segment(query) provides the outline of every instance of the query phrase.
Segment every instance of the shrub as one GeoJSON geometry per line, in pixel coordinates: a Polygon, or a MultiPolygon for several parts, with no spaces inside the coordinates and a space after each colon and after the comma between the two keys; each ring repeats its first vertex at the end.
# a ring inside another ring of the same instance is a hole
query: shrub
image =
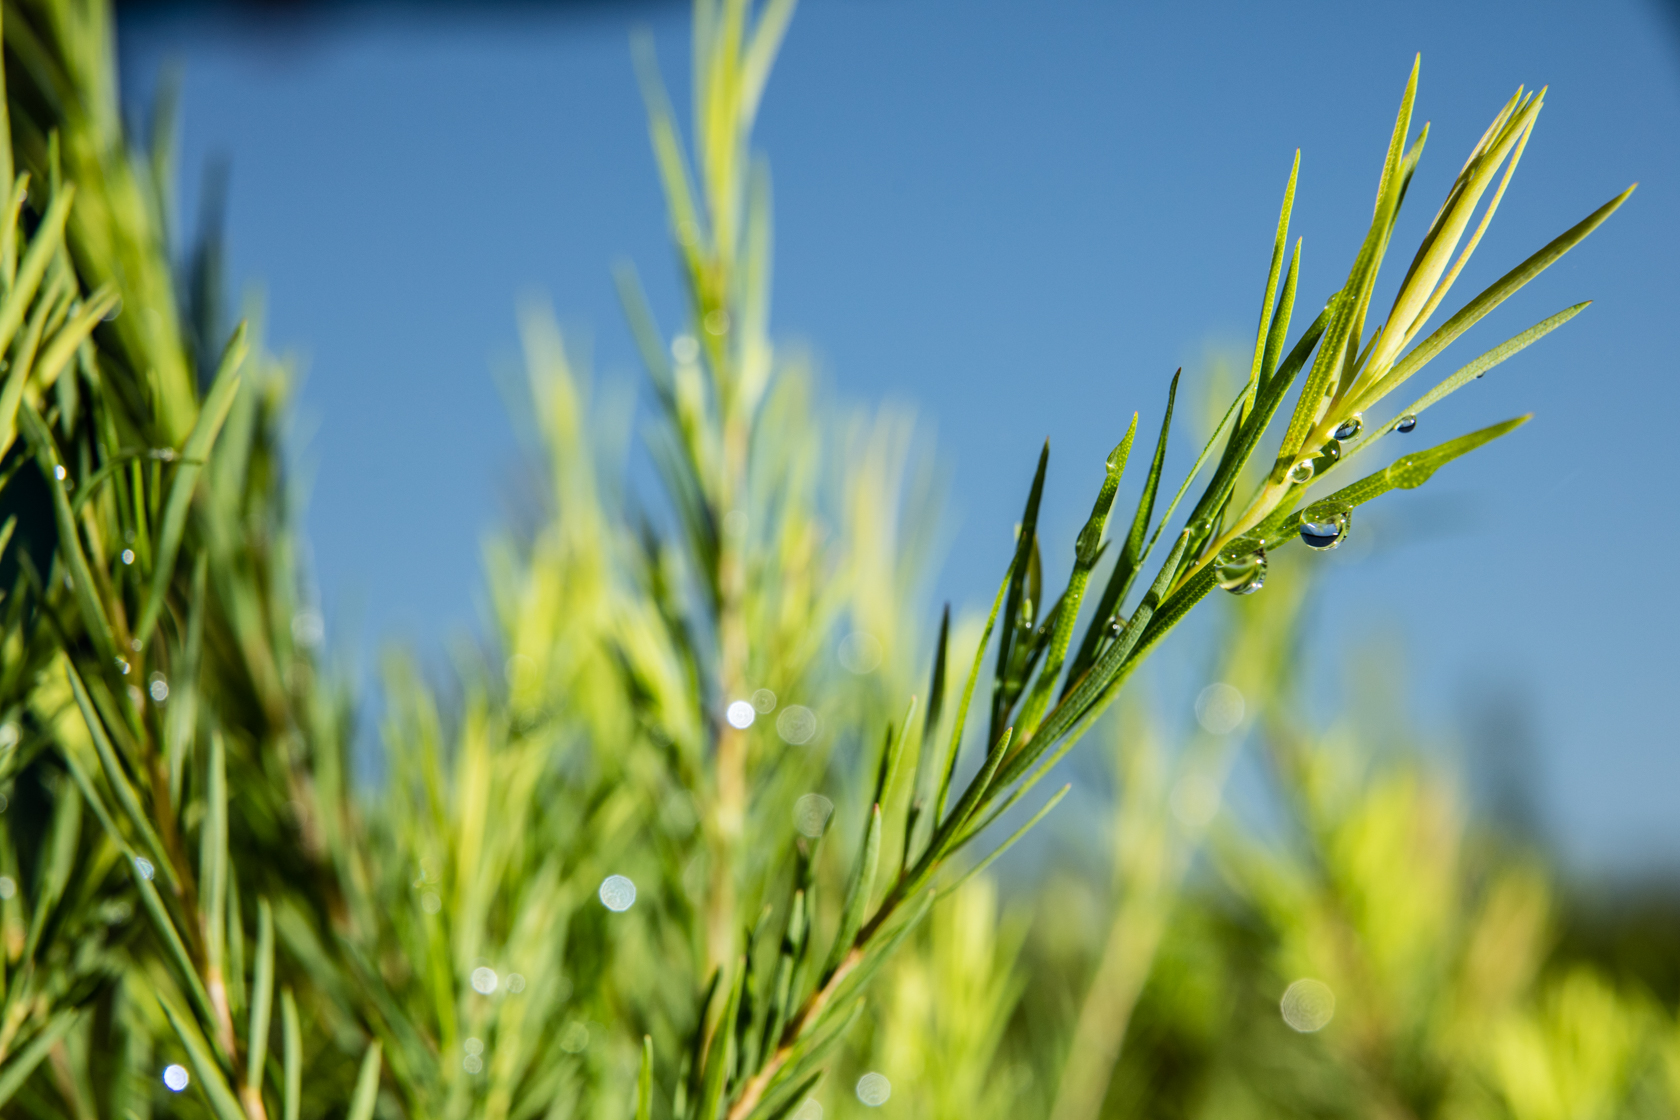
{"type": "MultiPolygon", "coordinates": [[[[1580,312],[1573,306],[1475,359],[1386,421],[1374,419],[1383,399],[1621,205],[1621,193],[1430,330],[1520,161],[1544,96],[1520,92],[1500,109],[1440,207],[1382,323],[1368,323],[1378,270],[1428,131],[1412,136],[1415,66],[1386,150],[1373,220],[1345,280],[1290,343],[1302,259],[1287,240],[1296,171],[1288,176],[1249,372],[1181,486],[1158,493],[1179,377],[1174,375],[1132,515],[1105,537],[1139,427],[1116,434],[1064,591],[1046,591],[1036,523],[1049,449],[1037,461],[1012,557],[984,622],[919,629],[916,591],[938,505],[903,417],[825,421],[811,378],[770,336],[771,182],[751,130],[792,3],[696,0],[692,162],[647,50],[638,54],[687,304],[668,339],[628,270],[617,277],[655,400],[659,501],[639,513],[562,338],[540,311],[524,321],[529,387],[551,503],[531,534],[503,536],[487,553],[494,656],[465,655],[447,703],[399,656],[386,673],[385,778],[367,789],[351,782],[354,706],[318,653],[321,617],[305,595],[280,435],[291,378],[252,325],[221,322],[213,230],[184,270],[169,259],[170,129],[160,121],[146,151],[121,131],[108,11],[95,0],[7,0],[0,262],[0,522],[1,780],[11,804],[0,829],[6,992],[0,1023],[0,1106],[35,1115],[148,1115],[156,1105],[219,1118],[623,1114],[719,1119],[811,1114],[807,1098],[890,968],[876,1036],[918,1083],[901,1091],[934,1112],[1000,1111],[1036,1099],[1023,1062],[999,1057],[1017,1005],[1019,934],[994,934],[987,866],[1067,792],[1038,801],[1037,783],[1107,710],[1135,669],[1211,590],[1257,592],[1278,549],[1336,547],[1356,507],[1518,427],[1523,417],[1419,450],[1337,489],[1353,460],[1462,386],[1580,312]],[[1007,838],[995,828],[1018,803],[1037,809],[1007,838]],[[1281,437],[1265,435],[1299,382],[1281,437]]],[[[1145,983],[1187,852],[1152,860],[1147,846],[1125,874],[1112,942],[1124,958],[1099,981],[1129,1006],[1145,983]]],[[[1093,1112],[1120,1042],[1112,1030],[1063,1102],[1093,1112]]],[[[1547,1046],[1546,1025],[1499,1035],[1497,1068],[1517,1071],[1547,1046]]],[[[1589,984],[1561,987],[1553,1023],[1607,998],[1589,984]]]]}

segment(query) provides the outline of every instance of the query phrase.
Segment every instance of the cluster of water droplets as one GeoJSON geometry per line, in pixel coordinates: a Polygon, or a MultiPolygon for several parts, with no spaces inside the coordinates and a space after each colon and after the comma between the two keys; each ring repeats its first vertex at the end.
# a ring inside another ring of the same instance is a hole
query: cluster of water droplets
{"type": "Polygon", "coordinates": [[[1339,461],[1342,451],[1342,442],[1356,437],[1363,428],[1362,414],[1354,413],[1341,422],[1334,430],[1330,439],[1320,447],[1317,454],[1300,459],[1291,466],[1287,476],[1293,485],[1304,485],[1310,482],[1322,471],[1339,461]]]}

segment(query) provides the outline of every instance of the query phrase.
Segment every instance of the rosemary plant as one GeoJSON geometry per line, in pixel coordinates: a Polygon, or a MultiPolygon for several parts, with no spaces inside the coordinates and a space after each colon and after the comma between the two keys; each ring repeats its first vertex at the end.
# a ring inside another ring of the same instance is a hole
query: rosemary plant
{"type": "MultiPolygon", "coordinates": [[[[1544,95],[1515,93],[1468,157],[1379,324],[1369,323],[1377,276],[1428,131],[1412,138],[1415,65],[1384,158],[1373,220],[1345,280],[1290,342],[1302,257],[1288,230],[1299,157],[1286,186],[1247,379],[1171,499],[1158,503],[1179,376],[1175,374],[1133,513],[1104,545],[1140,421],[1116,436],[1064,590],[1047,598],[1037,525],[1049,454],[1040,455],[1010,561],[983,626],[942,623],[930,644],[912,624],[936,501],[900,416],[824,424],[809,373],[770,338],[771,179],[750,138],[792,1],[696,0],[691,158],[647,48],[637,52],[684,290],[683,328],[667,337],[628,267],[617,278],[655,401],[659,500],[634,514],[586,379],[540,311],[524,320],[530,392],[552,504],[534,533],[493,542],[487,560],[495,657],[461,656],[457,700],[444,703],[401,656],[390,661],[384,785],[358,794],[348,778],[353,706],[314,654],[321,620],[305,596],[279,434],[290,376],[250,327],[219,321],[214,229],[185,270],[171,262],[169,114],[161,112],[144,151],[123,134],[114,88],[109,13],[98,0],[5,0],[0,294],[0,782],[14,805],[0,828],[5,985],[0,1021],[0,1107],[40,1116],[148,1116],[157,1100],[215,1119],[622,1115],[745,1120],[801,1110],[891,958],[948,895],[968,917],[936,920],[931,944],[951,945],[991,909],[985,868],[1057,804],[1065,786],[1002,840],[993,830],[1106,711],[1135,669],[1211,590],[1257,592],[1279,547],[1335,548],[1356,507],[1516,428],[1521,418],[1447,441],[1322,495],[1359,454],[1581,310],[1573,306],[1477,358],[1384,422],[1374,418],[1387,395],[1614,212],[1624,191],[1429,330],[1498,205],[1535,124],[1544,95]],[[1299,382],[1281,438],[1266,433],[1299,382]]],[[[996,1051],[1013,989],[1000,982],[967,993],[995,1029],[945,1032],[970,1061],[996,1051]]],[[[969,958],[1007,972],[1010,948],[987,940],[969,958]]]]}

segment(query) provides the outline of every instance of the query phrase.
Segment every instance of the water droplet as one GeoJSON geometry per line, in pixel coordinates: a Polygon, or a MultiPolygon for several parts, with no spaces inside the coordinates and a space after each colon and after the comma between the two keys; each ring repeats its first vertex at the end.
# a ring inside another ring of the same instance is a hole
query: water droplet
{"type": "Polygon", "coordinates": [[[868,1107],[879,1107],[887,1102],[891,1095],[892,1089],[889,1079],[879,1072],[867,1072],[856,1083],[856,1094],[859,1101],[868,1107]]]}
{"type": "Polygon", "coordinates": [[[751,702],[756,711],[761,714],[767,714],[775,709],[777,701],[775,693],[768,689],[757,689],[752,695],[751,702]]]}
{"type": "Polygon", "coordinates": [[[577,1020],[572,1020],[562,1029],[558,1041],[561,1049],[569,1053],[579,1053],[587,1049],[589,1042],[589,1031],[586,1024],[577,1020]]]}
{"type": "Polygon", "coordinates": [[[319,645],[324,638],[324,620],[319,612],[312,610],[305,610],[294,615],[291,624],[292,635],[295,641],[304,646],[311,647],[319,645]]]}
{"type": "Polygon", "coordinates": [[[637,895],[635,884],[627,877],[615,874],[607,877],[599,888],[598,895],[603,905],[610,910],[620,912],[628,910],[635,902],[637,895]]]}
{"type": "Polygon", "coordinates": [[[1197,829],[1204,827],[1210,823],[1218,812],[1221,801],[1221,790],[1219,784],[1209,776],[1196,772],[1185,774],[1175,785],[1168,797],[1174,814],[1182,824],[1197,829]]]}
{"type": "Polygon", "coordinates": [[[123,307],[121,299],[118,299],[106,313],[102,317],[104,322],[111,322],[117,319],[121,314],[123,307]]]}
{"type": "Polygon", "coordinates": [[[56,479],[61,481],[67,478],[67,472],[65,467],[61,465],[55,465],[54,470],[54,475],[56,479]]]}
{"type": "Polygon", "coordinates": [[[1341,446],[1338,440],[1332,439],[1324,444],[1320,449],[1320,453],[1331,465],[1339,460],[1341,453],[1341,446]]]}
{"type": "Polygon", "coordinates": [[[776,723],[778,733],[785,742],[794,745],[802,745],[810,741],[817,732],[817,717],[810,709],[799,705],[789,705],[779,713],[776,723]]]}
{"type": "Polygon", "coordinates": [[[131,651],[138,653],[143,647],[143,643],[137,638],[131,638],[129,644],[131,651]]]}
{"type": "Polygon", "coordinates": [[[727,722],[733,727],[739,729],[749,728],[753,723],[756,717],[756,710],[750,701],[742,700],[737,700],[728,705],[726,712],[727,722]]]}
{"type": "Polygon", "coordinates": [[[804,836],[814,839],[822,835],[827,821],[833,812],[833,804],[828,798],[816,793],[809,793],[797,799],[793,811],[794,822],[797,830],[804,836]]]}
{"type": "Polygon", "coordinates": [[[1362,414],[1354,413],[1342,422],[1334,431],[1333,435],[1336,440],[1341,441],[1349,440],[1357,435],[1362,427],[1362,414]]]}
{"type": "Polygon", "coordinates": [[[178,1064],[171,1064],[164,1069],[162,1076],[163,1084],[172,1092],[179,1093],[185,1090],[191,1081],[188,1071],[182,1066],[178,1064]]]}
{"type": "Polygon", "coordinates": [[[469,1054],[463,1060],[463,1070],[470,1075],[475,1075],[481,1072],[483,1068],[483,1061],[479,1056],[469,1054]]]}
{"type": "Polygon", "coordinates": [[[169,697],[169,686],[165,677],[160,673],[153,673],[150,679],[148,690],[153,702],[164,703],[169,697]]]}
{"type": "Polygon", "coordinates": [[[498,986],[499,978],[496,972],[488,967],[481,966],[473,970],[470,979],[473,989],[480,994],[488,995],[494,992],[498,986]]]}
{"type": "Polygon", "coordinates": [[[155,873],[155,869],[152,863],[144,857],[134,857],[134,864],[135,869],[142,879],[149,882],[153,880],[155,873]]]}
{"type": "Polygon", "coordinates": [[[1299,527],[1299,536],[1308,547],[1322,551],[1334,549],[1340,545],[1348,533],[1351,521],[1351,514],[1346,509],[1333,509],[1323,510],[1309,509],[1303,517],[1299,527]]]}
{"type": "Polygon", "coordinates": [[[1225,682],[1216,682],[1202,689],[1195,702],[1195,712],[1198,721],[1205,730],[1214,735],[1227,735],[1241,725],[1246,712],[1245,700],[1240,690],[1225,682]]]}
{"type": "Polygon", "coordinates": [[[135,560],[135,552],[131,549],[124,549],[120,555],[122,562],[126,565],[132,565],[135,560]]]}
{"type": "Polygon", "coordinates": [[[131,666],[127,660],[119,656],[114,659],[116,667],[122,675],[126,675],[130,672],[131,666]]]}
{"type": "Polygon", "coordinates": [[[1409,414],[1400,418],[1394,429],[1401,433],[1409,433],[1414,430],[1417,424],[1417,416],[1409,414]]]}
{"type": "Polygon", "coordinates": [[[840,645],[839,656],[842,663],[850,672],[859,675],[865,675],[875,670],[882,660],[882,645],[873,635],[860,631],[855,631],[847,636],[840,645]]]}
{"type": "Polygon", "coordinates": [[[1262,588],[1267,570],[1267,562],[1264,549],[1255,546],[1253,542],[1239,540],[1218,555],[1215,562],[1215,578],[1221,588],[1233,594],[1242,595],[1252,594],[1262,588]]]}
{"type": "Polygon", "coordinates": [[[1289,985],[1280,1002],[1282,1017],[1291,1028],[1302,1033],[1313,1033],[1327,1025],[1333,1017],[1335,1008],[1335,996],[1329,986],[1316,979],[1302,978],[1289,985]]]}
{"type": "Polygon", "coordinates": [[[1311,481],[1315,473],[1315,465],[1311,459],[1301,459],[1290,468],[1288,476],[1290,482],[1297,485],[1304,485],[1311,481]]]}
{"type": "Polygon", "coordinates": [[[484,1049],[484,1045],[481,1039],[474,1037],[468,1037],[463,1044],[463,1049],[466,1054],[475,1056],[483,1054],[484,1049]]]}
{"type": "Polygon", "coordinates": [[[1125,621],[1118,615],[1111,619],[1108,625],[1108,633],[1112,636],[1117,636],[1124,630],[1125,621]]]}

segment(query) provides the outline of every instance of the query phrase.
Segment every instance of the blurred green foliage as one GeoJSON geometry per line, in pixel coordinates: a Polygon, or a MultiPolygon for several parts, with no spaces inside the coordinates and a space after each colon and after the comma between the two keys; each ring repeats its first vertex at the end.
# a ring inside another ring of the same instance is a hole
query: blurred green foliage
{"type": "Polygon", "coordinates": [[[659,470],[657,493],[634,494],[625,467],[633,435],[540,307],[523,314],[529,426],[544,504],[530,525],[486,544],[487,629],[441,677],[398,651],[386,659],[378,779],[355,782],[356,700],[322,655],[323,618],[308,594],[282,437],[294,372],[263,347],[259,316],[225,321],[216,228],[175,261],[170,106],[160,105],[144,145],[122,128],[108,9],[97,0],[5,0],[0,243],[0,1114],[33,1117],[398,1118],[730,1117],[1114,1115],[1673,1116],[1680,1094],[1671,943],[1570,910],[1541,859],[1474,826],[1449,774],[1413,747],[1302,725],[1295,700],[1306,565],[1268,560],[1296,539],[1333,548],[1357,506],[1517,427],[1518,419],[1410,455],[1326,497],[1307,495],[1368,445],[1579,312],[1571,307],[1473,361],[1383,425],[1363,413],[1610,214],[1623,193],[1422,336],[1510,181],[1542,102],[1520,91],[1498,113],[1424,238],[1386,322],[1365,330],[1378,270],[1425,137],[1411,138],[1414,69],[1390,140],[1372,224],[1346,281],[1286,352],[1301,258],[1287,243],[1295,175],[1285,191],[1252,359],[1210,409],[1204,450],[1174,496],[1158,495],[1179,378],[1153,446],[1134,419],[1103,467],[1064,592],[1047,590],[1037,525],[1047,447],[989,616],[921,625],[942,500],[938,471],[911,416],[836,408],[802,358],[772,342],[770,174],[750,134],[792,3],[696,2],[692,131],[686,144],[645,44],[637,52],[686,300],[677,331],[662,331],[629,265],[617,277],[652,392],[644,445],[659,470]],[[1068,869],[1002,885],[987,866],[1066,794],[1028,795],[1091,727],[1113,740],[1107,877],[1068,869]],[[1215,628],[1193,735],[1120,686],[1216,585],[1238,594],[1215,628]],[[1236,750],[1264,750],[1285,825],[1262,828],[1220,808],[1236,750]],[[1108,526],[1133,449],[1147,465],[1130,521],[1108,526]],[[1298,376],[1303,385],[1280,438],[1259,448],[1298,376]]]}

